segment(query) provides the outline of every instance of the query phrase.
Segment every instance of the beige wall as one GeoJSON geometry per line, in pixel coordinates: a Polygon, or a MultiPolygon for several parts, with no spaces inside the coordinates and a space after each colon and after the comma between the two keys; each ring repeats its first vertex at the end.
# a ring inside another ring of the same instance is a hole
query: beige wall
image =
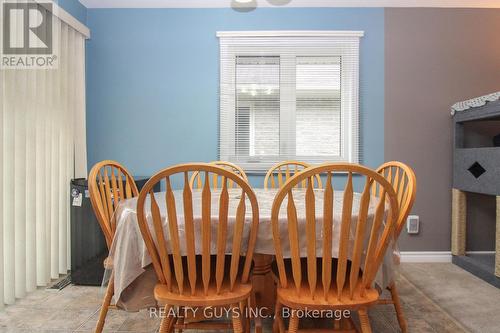
{"type": "MultiPolygon", "coordinates": [[[[420,215],[421,231],[419,235],[409,236],[403,233],[400,244],[402,250],[441,251],[450,250],[450,192],[452,176],[452,121],[450,117],[450,105],[458,101],[500,90],[500,10],[496,9],[385,9],[385,160],[402,160],[415,168],[418,181],[417,200],[412,213],[420,215]]],[[[479,250],[493,249],[493,239],[489,233],[476,232],[468,242],[471,249],[479,250]]],[[[494,226],[488,219],[489,214],[473,213],[474,216],[487,216],[477,225],[486,231],[494,226]]],[[[480,198],[474,198],[475,202],[481,203],[480,198]]],[[[492,207],[487,203],[483,207],[492,207]]]]}

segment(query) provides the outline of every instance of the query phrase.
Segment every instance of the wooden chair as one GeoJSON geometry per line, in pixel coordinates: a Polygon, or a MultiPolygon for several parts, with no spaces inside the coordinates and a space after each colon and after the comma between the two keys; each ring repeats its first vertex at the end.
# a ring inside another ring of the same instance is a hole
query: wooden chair
{"type": "MultiPolygon", "coordinates": [[[[138,196],[138,190],[133,178],[124,166],[114,161],[106,160],[98,163],[91,169],[89,176],[88,182],[90,198],[92,206],[105,238],[108,249],[108,251],[112,244],[116,228],[114,217],[114,213],[120,201],[138,196]]],[[[111,275],[100,312],[95,332],[102,332],[104,326],[105,320],[114,292],[114,286],[113,275],[111,275]]],[[[112,268],[112,260],[106,259],[104,264],[106,268],[112,268]]]]}
{"type": "MultiPolygon", "coordinates": [[[[230,162],[222,161],[214,161],[209,163],[215,165],[222,167],[235,173],[240,176],[246,181],[248,182],[248,178],[243,169],[237,165],[230,162]]],[[[203,181],[201,177],[198,172],[194,172],[191,177],[189,183],[192,189],[201,189],[203,186],[203,181]]],[[[219,189],[219,177],[213,175],[213,179],[211,183],[213,189],[219,189]]],[[[237,185],[235,185],[231,179],[228,184],[228,188],[232,188],[237,185]]]]}
{"type": "Polygon", "coordinates": [[[154,290],[155,297],[159,304],[165,308],[165,316],[160,325],[160,333],[179,329],[199,328],[208,329],[228,329],[232,326],[235,332],[249,331],[249,320],[243,321],[242,315],[252,295],[252,286],[249,280],[253,254],[257,236],[259,217],[258,204],[254,193],[249,185],[244,179],[232,172],[216,165],[203,163],[174,166],[160,171],[147,182],[139,195],[137,207],[139,226],[159,281],[154,290]],[[230,307],[232,316],[232,323],[215,322],[201,323],[184,323],[183,319],[174,315],[171,310],[175,307],[206,308],[206,307],[230,307]],[[194,221],[193,210],[193,195],[189,182],[189,175],[192,171],[202,173],[204,181],[201,196],[201,222],[194,221]],[[184,223],[185,237],[179,237],[175,198],[170,179],[177,177],[183,178],[182,203],[184,214],[184,223]],[[238,202],[232,237],[228,237],[228,209],[229,205],[228,184],[231,180],[241,191],[238,202]],[[222,177],[221,188],[218,205],[219,209],[217,222],[211,220],[211,203],[212,197],[210,181],[214,175],[222,177]],[[168,230],[164,230],[157,200],[165,200],[168,230]],[[155,196],[152,190],[154,185],[165,180],[165,197],[155,196]],[[232,238],[232,255],[226,255],[226,242],[232,238]],[[152,230],[148,227],[146,218],[146,208],[151,212],[152,230]],[[212,223],[216,223],[217,233],[216,240],[211,237],[212,223]],[[195,253],[195,241],[201,242],[201,255],[195,253]],[[242,241],[244,232],[248,232],[248,242],[245,249],[242,241]],[[199,223],[201,231],[195,233],[195,226],[199,223]],[[251,215],[246,215],[248,201],[251,215]],[[211,247],[216,249],[216,255],[211,254],[211,247]],[[169,232],[169,242],[164,236],[169,232]],[[243,250],[245,256],[239,257],[243,250]],[[185,248],[185,252],[181,253],[181,248],[185,248]],[[244,229],[245,223],[250,224],[244,229]]]}
{"type": "MultiPolygon", "coordinates": [[[[373,286],[373,281],[384,256],[389,243],[393,238],[395,225],[399,212],[396,193],[390,183],[378,173],[360,165],[339,163],[320,165],[306,169],[288,180],[277,194],[273,203],[271,215],[278,280],[275,331],[285,331],[281,313],[284,306],[289,308],[291,313],[288,332],[293,333],[297,332],[299,325],[298,310],[358,310],[362,332],[371,332],[367,309],[377,303],[380,294],[373,286]],[[338,246],[338,260],[332,256],[332,231],[339,227],[333,225],[335,194],[332,183],[334,174],[346,174],[340,225],[340,240],[338,246]],[[292,189],[305,179],[307,183],[305,198],[305,233],[299,233],[297,212],[292,189]],[[315,193],[313,189],[314,177],[320,174],[326,175],[323,207],[317,207],[323,211],[322,224],[316,223],[315,193]],[[351,226],[353,202],[353,179],[354,175],[361,176],[366,180],[360,201],[357,224],[351,226]],[[279,212],[285,198],[287,198],[287,222],[286,226],[289,236],[290,259],[284,259],[282,247],[286,239],[280,238],[279,212]],[[305,237],[307,256],[304,261],[300,259],[299,237],[305,237]],[[375,205],[373,223],[367,224],[370,200],[375,205]],[[322,236],[322,256],[317,255],[317,231],[320,227],[318,231],[322,236]],[[382,188],[380,197],[373,196],[371,189],[373,183],[377,183],[382,188]],[[354,238],[352,247],[350,238],[351,230],[354,238]]],[[[344,332],[352,330],[351,322],[346,322],[350,327],[341,327],[337,320],[335,327],[342,328],[344,332]]]]}
{"type": "MultiPolygon", "coordinates": [[[[400,210],[398,219],[396,223],[395,232],[395,237],[398,238],[405,225],[408,216],[413,206],[416,195],[416,177],[414,172],[410,167],[405,164],[400,162],[392,161],[381,165],[377,170],[378,173],[385,177],[394,188],[397,195],[400,210]]],[[[403,333],[407,332],[407,323],[405,319],[395,282],[394,280],[387,288],[390,291],[391,299],[380,299],[378,304],[392,304],[394,305],[398,321],[401,329],[403,333]]],[[[376,195],[379,195],[378,190],[375,186],[373,189],[376,195]]]]}
{"type": "MultiPolygon", "coordinates": [[[[296,161],[283,161],[272,166],[267,172],[264,181],[264,188],[267,189],[268,187],[273,188],[281,188],[287,180],[304,169],[310,167],[310,164],[304,162],[296,161]]],[[[321,179],[318,174],[316,178],[315,187],[318,188],[322,188],[322,184],[321,179]]],[[[306,182],[304,181],[297,185],[297,187],[306,188],[306,182]]]]}

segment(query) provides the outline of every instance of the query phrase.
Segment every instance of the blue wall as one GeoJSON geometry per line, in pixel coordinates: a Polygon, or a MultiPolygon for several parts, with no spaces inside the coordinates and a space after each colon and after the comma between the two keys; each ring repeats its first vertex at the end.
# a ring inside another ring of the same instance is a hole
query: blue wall
{"type": "MultiPolygon", "coordinates": [[[[363,163],[374,168],[384,161],[384,9],[296,8],[278,9],[266,8],[243,14],[230,9],[88,9],[87,24],[91,31],[91,38],[87,43],[87,135],[89,168],[99,160],[112,159],[122,162],[136,175],[149,175],[169,165],[190,161],[209,161],[217,159],[218,128],[219,46],[215,31],[234,30],[362,30],[366,32],[361,42],[360,85],[360,107],[363,163]]],[[[262,186],[262,177],[253,177],[252,184],[262,186]]]]}
{"type": "Polygon", "coordinates": [[[77,19],[81,22],[81,23],[86,24],[87,16],[87,8],[81,4],[78,0],[54,0],[58,5],[77,19]]]}

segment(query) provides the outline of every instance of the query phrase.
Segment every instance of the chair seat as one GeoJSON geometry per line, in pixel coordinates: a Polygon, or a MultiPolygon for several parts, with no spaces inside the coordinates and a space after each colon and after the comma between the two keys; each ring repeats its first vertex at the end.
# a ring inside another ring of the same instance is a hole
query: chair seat
{"type": "Polygon", "coordinates": [[[334,285],[330,288],[327,301],[325,299],[323,293],[323,288],[318,285],[313,298],[310,294],[310,290],[307,282],[303,282],[300,291],[299,295],[298,295],[293,281],[289,279],[287,288],[278,287],[277,292],[279,302],[291,308],[300,309],[310,308],[311,309],[329,309],[333,308],[338,309],[351,309],[365,306],[373,304],[377,302],[379,298],[379,294],[377,290],[373,288],[366,289],[363,298],[361,295],[359,285],[355,289],[353,297],[351,300],[349,293],[349,287],[344,287],[340,301],[337,297],[337,290],[334,285]]]}
{"type": "MultiPolygon", "coordinates": [[[[285,260],[285,268],[288,284],[286,288],[279,286],[278,269],[274,261],[271,268],[274,280],[278,283],[277,294],[278,300],[283,304],[291,308],[300,309],[310,308],[313,309],[351,309],[376,303],[379,298],[379,294],[378,290],[371,288],[365,289],[363,297],[360,288],[361,282],[361,277],[358,279],[352,300],[349,291],[349,281],[346,281],[340,300],[338,299],[337,290],[335,283],[336,279],[336,258],[332,260],[333,265],[330,290],[326,301],[321,281],[321,273],[319,273],[314,297],[311,296],[307,277],[307,272],[306,259],[301,257],[302,275],[302,282],[299,294],[297,292],[294,282],[290,259],[285,260]]],[[[318,258],[317,266],[321,268],[321,258],[318,258]]],[[[350,268],[348,263],[348,272],[350,268]]]]}
{"type": "Polygon", "coordinates": [[[245,300],[249,298],[252,290],[252,285],[249,283],[246,284],[236,283],[232,291],[229,290],[229,284],[224,282],[219,294],[216,293],[216,287],[215,283],[210,283],[207,294],[205,294],[201,283],[196,286],[196,291],[194,295],[191,295],[191,289],[186,286],[183,291],[182,295],[175,291],[174,292],[170,292],[165,284],[160,283],[155,286],[154,293],[155,298],[159,303],[161,305],[169,304],[170,305],[179,305],[196,307],[211,306],[216,306],[232,304],[245,300]]]}
{"type": "MultiPolygon", "coordinates": [[[[217,296],[216,289],[216,276],[215,278],[216,269],[211,270],[210,282],[207,295],[205,295],[202,280],[199,274],[196,285],[195,294],[191,296],[191,288],[189,282],[188,277],[184,275],[183,286],[183,295],[179,294],[177,284],[173,278],[173,291],[169,292],[165,284],[158,283],[155,288],[154,292],[155,298],[161,305],[168,304],[173,305],[196,306],[211,306],[232,304],[248,298],[251,294],[252,286],[250,282],[243,284],[241,282],[241,278],[236,279],[234,288],[230,292],[229,274],[225,275],[222,284],[220,293],[217,296]]],[[[229,272],[231,264],[231,256],[227,254],[224,263],[224,272],[229,272]]],[[[240,257],[238,265],[238,276],[241,276],[244,264],[244,257],[240,257]]],[[[197,267],[202,267],[202,257],[199,255],[195,258],[197,267]]],[[[211,267],[215,268],[216,262],[216,256],[212,255],[210,259],[211,261],[211,267]]],[[[183,266],[188,265],[184,257],[183,266]]],[[[171,267],[175,264],[171,261],[171,267]]]]}

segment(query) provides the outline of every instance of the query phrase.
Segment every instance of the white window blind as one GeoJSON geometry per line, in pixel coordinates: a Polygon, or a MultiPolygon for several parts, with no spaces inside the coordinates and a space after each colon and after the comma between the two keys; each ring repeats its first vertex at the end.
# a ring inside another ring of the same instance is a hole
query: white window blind
{"type": "Polygon", "coordinates": [[[359,39],[364,33],[357,31],[266,31],[262,32],[217,32],[220,42],[220,122],[219,159],[236,163],[250,171],[264,171],[278,161],[294,159],[314,163],[333,161],[359,162],[358,97],[359,67],[359,39]]]}

